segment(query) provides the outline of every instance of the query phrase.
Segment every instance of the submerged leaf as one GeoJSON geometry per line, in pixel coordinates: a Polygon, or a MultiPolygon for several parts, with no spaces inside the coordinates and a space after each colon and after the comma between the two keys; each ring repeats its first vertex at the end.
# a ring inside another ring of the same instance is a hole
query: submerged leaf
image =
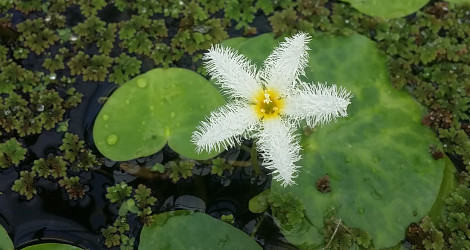
{"type": "Polygon", "coordinates": [[[150,226],[144,226],[141,233],[140,240],[139,250],[178,249],[261,249],[261,247],[251,238],[243,232],[234,227],[229,224],[211,217],[212,216],[202,213],[192,213],[188,211],[180,210],[181,211],[168,212],[157,215],[157,222],[150,226]]]}

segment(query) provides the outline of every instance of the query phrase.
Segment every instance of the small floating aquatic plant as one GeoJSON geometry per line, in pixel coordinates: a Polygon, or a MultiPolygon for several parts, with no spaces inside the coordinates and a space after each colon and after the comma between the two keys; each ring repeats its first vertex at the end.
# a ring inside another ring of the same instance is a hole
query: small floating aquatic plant
{"type": "Polygon", "coordinates": [[[346,108],[350,103],[351,94],[343,88],[321,83],[314,85],[303,82],[299,77],[304,75],[304,70],[307,65],[308,58],[307,47],[310,37],[304,33],[298,33],[279,45],[264,62],[263,67],[259,70],[245,57],[231,49],[218,45],[212,47],[203,57],[208,73],[231,99],[229,103],[212,112],[205,122],[204,120],[193,134],[192,140],[196,145],[197,152],[217,150],[230,147],[240,143],[242,138],[252,136],[257,140],[257,147],[262,153],[264,167],[273,170],[274,178],[282,182],[282,186],[293,185],[300,168],[294,163],[301,159],[298,138],[293,132],[301,120],[306,120],[307,126],[312,127],[326,123],[338,117],[343,117],[347,116],[346,108]]]}

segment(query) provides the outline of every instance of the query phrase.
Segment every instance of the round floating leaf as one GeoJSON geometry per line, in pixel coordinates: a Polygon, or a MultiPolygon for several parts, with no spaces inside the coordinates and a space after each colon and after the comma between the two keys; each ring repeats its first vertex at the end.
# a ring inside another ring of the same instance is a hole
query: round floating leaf
{"type": "Polygon", "coordinates": [[[183,210],[173,212],[168,212],[157,215],[156,222],[151,226],[144,226],[141,232],[139,250],[177,249],[205,249],[215,249],[219,250],[226,249],[262,249],[251,237],[229,224],[216,219],[204,213],[193,213],[183,210]]]}
{"type": "Polygon", "coordinates": [[[1,226],[0,227],[0,249],[3,250],[14,250],[14,246],[6,230],[1,226]]]}
{"type": "MultiPolygon", "coordinates": [[[[425,110],[405,92],[394,89],[390,83],[384,56],[377,50],[373,42],[360,35],[354,35],[349,37],[328,37],[314,38],[310,43],[310,57],[309,66],[306,70],[307,81],[334,83],[347,89],[353,93],[352,103],[348,108],[349,117],[339,119],[335,122],[316,128],[310,136],[303,136],[301,143],[303,150],[303,158],[298,164],[303,166],[294,186],[286,188],[281,187],[279,182],[273,182],[272,192],[290,192],[303,201],[307,218],[302,225],[300,231],[284,231],[287,239],[297,245],[319,246],[326,243],[323,237],[324,219],[332,213],[347,226],[364,230],[372,236],[375,247],[379,248],[395,246],[404,236],[406,227],[413,221],[418,221],[429,212],[438,194],[444,171],[444,160],[435,161],[429,152],[429,145],[440,143],[431,131],[420,123],[425,110]],[[316,181],[327,174],[329,178],[330,192],[323,193],[316,189],[316,181]]],[[[268,56],[270,49],[277,43],[270,33],[246,41],[239,46],[240,52],[259,63],[268,56]]]]}
{"type": "Polygon", "coordinates": [[[42,243],[44,244],[39,244],[23,248],[23,250],[82,250],[82,248],[81,248],[66,244],[52,243],[42,243]]]}
{"type": "Polygon", "coordinates": [[[96,119],[93,131],[95,143],[100,152],[111,160],[122,161],[150,155],[162,149],[167,142],[173,150],[187,157],[195,159],[205,159],[215,156],[218,152],[196,154],[194,145],[190,141],[192,133],[200,122],[213,110],[225,103],[224,99],[210,82],[198,74],[190,70],[175,68],[167,69],[154,69],[136,77],[126,83],[116,90],[106,102],[96,119]]]}
{"type": "Polygon", "coordinates": [[[370,1],[360,0],[342,0],[348,2],[356,9],[363,13],[371,16],[375,16],[384,18],[388,19],[401,17],[409,15],[417,11],[426,4],[429,0],[392,0],[394,1],[386,0],[374,0],[370,1]]]}
{"type": "Polygon", "coordinates": [[[470,0],[447,0],[447,2],[453,3],[457,4],[470,3],[470,0]]]}

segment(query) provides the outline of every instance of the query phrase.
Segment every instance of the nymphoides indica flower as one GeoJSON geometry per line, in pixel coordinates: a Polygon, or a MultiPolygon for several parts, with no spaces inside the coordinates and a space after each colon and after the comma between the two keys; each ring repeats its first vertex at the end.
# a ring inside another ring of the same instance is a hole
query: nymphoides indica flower
{"type": "Polygon", "coordinates": [[[347,116],[347,107],[350,103],[351,94],[343,88],[320,83],[315,85],[303,82],[298,78],[303,75],[308,61],[308,44],[310,37],[304,33],[299,33],[279,44],[265,61],[262,68],[258,70],[246,57],[229,48],[218,45],[213,46],[203,57],[208,74],[212,77],[230,99],[228,103],[214,111],[201,123],[193,134],[192,141],[196,146],[198,152],[231,147],[241,142],[242,138],[251,136],[257,141],[256,145],[263,158],[263,166],[271,170],[274,178],[284,186],[295,184],[294,179],[298,175],[300,166],[295,164],[300,158],[299,136],[294,133],[300,121],[306,120],[307,126],[312,127],[326,123],[339,117],[347,116]]]}

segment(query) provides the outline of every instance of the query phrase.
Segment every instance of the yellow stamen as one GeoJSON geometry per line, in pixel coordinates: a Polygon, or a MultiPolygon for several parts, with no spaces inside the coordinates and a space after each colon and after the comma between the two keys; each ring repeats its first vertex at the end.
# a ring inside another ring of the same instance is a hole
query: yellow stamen
{"type": "Polygon", "coordinates": [[[255,112],[260,119],[264,119],[277,118],[281,113],[284,103],[283,99],[282,99],[277,91],[270,89],[261,89],[253,101],[253,107],[255,112]]]}

